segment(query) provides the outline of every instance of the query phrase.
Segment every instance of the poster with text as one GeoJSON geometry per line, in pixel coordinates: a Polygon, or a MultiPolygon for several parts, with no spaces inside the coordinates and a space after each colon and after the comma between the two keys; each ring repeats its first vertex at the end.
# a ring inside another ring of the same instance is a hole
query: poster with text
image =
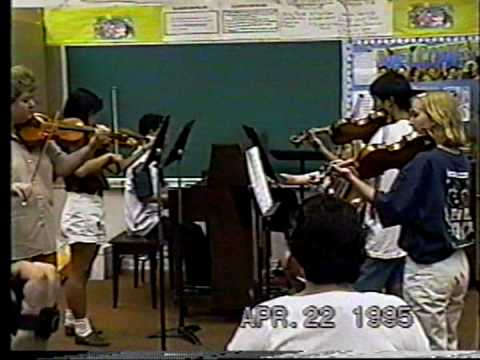
{"type": "Polygon", "coordinates": [[[416,89],[452,91],[460,99],[464,121],[469,121],[471,112],[479,109],[471,94],[471,87],[480,82],[480,61],[479,36],[449,37],[406,39],[367,39],[354,41],[353,44],[344,44],[344,55],[343,104],[343,112],[345,116],[356,115],[364,116],[373,102],[368,92],[369,85],[379,76],[387,71],[392,70],[404,75],[416,89]]]}

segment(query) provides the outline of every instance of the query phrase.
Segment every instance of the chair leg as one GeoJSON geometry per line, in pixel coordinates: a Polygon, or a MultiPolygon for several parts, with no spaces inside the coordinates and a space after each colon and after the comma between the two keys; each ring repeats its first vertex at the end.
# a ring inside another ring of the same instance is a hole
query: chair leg
{"type": "Polygon", "coordinates": [[[175,256],[173,248],[172,242],[169,238],[168,243],[168,248],[167,246],[168,252],[168,264],[169,278],[170,290],[174,290],[175,288],[175,265],[174,258],[175,256]]]}
{"type": "Polygon", "coordinates": [[[140,260],[141,263],[140,268],[141,274],[140,272],[141,276],[140,274],[142,284],[146,283],[145,282],[145,266],[146,260],[142,260],[144,259],[140,260]]]}
{"type": "Polygon", "coordinates": [[[149,253],[150,267],[150,284],[151,290],[152,308],[155,309],[157,308],[157,276],[156,278],[158,268],[157,259],[156,254],[157,256],[157,251],[153,251],[149,253]]]}
{"type": "Polygon", "coordinates": [[[134,288],[138,288],[138,273],[139,257],[138,253],[135,253],[134,256],[134,288]]]}
{"type": "Polygon", "coordinates": [[[113,286],[113,308],[117,308],[118,298],[118,291],[119,275],[121,260],[119,256],[118,251],[115,246],[116,245],[113,245],[112,250],[112,268],[113,272],[112,276],[113,286]]]}

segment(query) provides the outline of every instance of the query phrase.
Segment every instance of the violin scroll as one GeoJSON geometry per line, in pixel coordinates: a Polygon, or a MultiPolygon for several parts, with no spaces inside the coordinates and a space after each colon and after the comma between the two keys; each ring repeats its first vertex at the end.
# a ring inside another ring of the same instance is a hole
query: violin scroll
{"type": "Polygon", "coordinates": [[[335,145],[343,145],[351,142],[354,140],[361,140],[367,143],[377,130],[381,127],[389,123],[390,118],[385,110],[378,110],[370,112],[364,119],[354,120],[347,118],[338,120],[337,122],[329,126],[321,128],[311,128],[289,138],[289,142],[297,146],[305,142],[311,142],[312,136],[316,136],[323,133],[328,134],[335,145]]]}
{"type": "Polygon", "coordinates": [[[304,131],[298,134],[290,136],[289,138],[289,142],[298,147],[299,146],[305,142],[311,142],[312,138],[313,137],[317,136],[323,133],[330,135],[331,135],[331,131],[330,127],[324,127],[322,128],[312,128],[304,131]]]}

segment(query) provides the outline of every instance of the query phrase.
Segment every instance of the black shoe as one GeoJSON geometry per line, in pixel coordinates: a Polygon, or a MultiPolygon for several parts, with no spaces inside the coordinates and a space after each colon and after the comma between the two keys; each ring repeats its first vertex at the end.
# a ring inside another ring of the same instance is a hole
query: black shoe
{"type": "Polygon", "coordinates": [[[111,343],[107,340],[101,335],[97,332],[93,331],[89,334],[90,335],[84,336],[75,335],[75,343],[79,345],[83,345],[94,346],[102,347],[109,346],[111,343]]]}
{"type": "MultiPolygon", "coordinates": [[[[70,337],[76,336],[75,335],[75,330],[74,326],[64,326],[65,332],[65,336],[70,337]]],[[[103,334],[103,331],[96,328],[92,324],[92,329],[93,331],[98,333],[99,334],[103,334]]]]}

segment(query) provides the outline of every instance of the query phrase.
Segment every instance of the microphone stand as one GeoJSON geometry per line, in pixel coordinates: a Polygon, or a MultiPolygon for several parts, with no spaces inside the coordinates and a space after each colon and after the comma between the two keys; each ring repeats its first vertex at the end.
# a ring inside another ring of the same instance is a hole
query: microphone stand
{"type": "MultiPolygon", "coordinates": [[[[179,320],[177,328],[165,329],[165,322],[161,323],[161,329],[160,333],[148,337],[153,338],[161,337],[162,345],[162,350],[165,350],[164,342],[166,337],[175,337],[180,338],[195,345],[202,345],[201,340],[194,334],[201,329],[198,325],[185,325],[185,317],[186,307],[184,301],[183,259],[182,232],[183,217],[182,196],[181,161],[183,157],[187,139],[193,125],[194,121],[191,121],[183,128],[173,148],[162,167],[165,168],[172,162],[176,162],[178,193],[177,191],[178,199],[178,230],[174,231],[175,235],[175,259],[176,289],[179,306],[179,320]]],[[[160,279],[161,289],[164,289],[163,251],[160,255],[160,279]]],[[[162,296],[164,296],[164,290],[160,300],[160,308],[162,308],[162,296]]]]}

